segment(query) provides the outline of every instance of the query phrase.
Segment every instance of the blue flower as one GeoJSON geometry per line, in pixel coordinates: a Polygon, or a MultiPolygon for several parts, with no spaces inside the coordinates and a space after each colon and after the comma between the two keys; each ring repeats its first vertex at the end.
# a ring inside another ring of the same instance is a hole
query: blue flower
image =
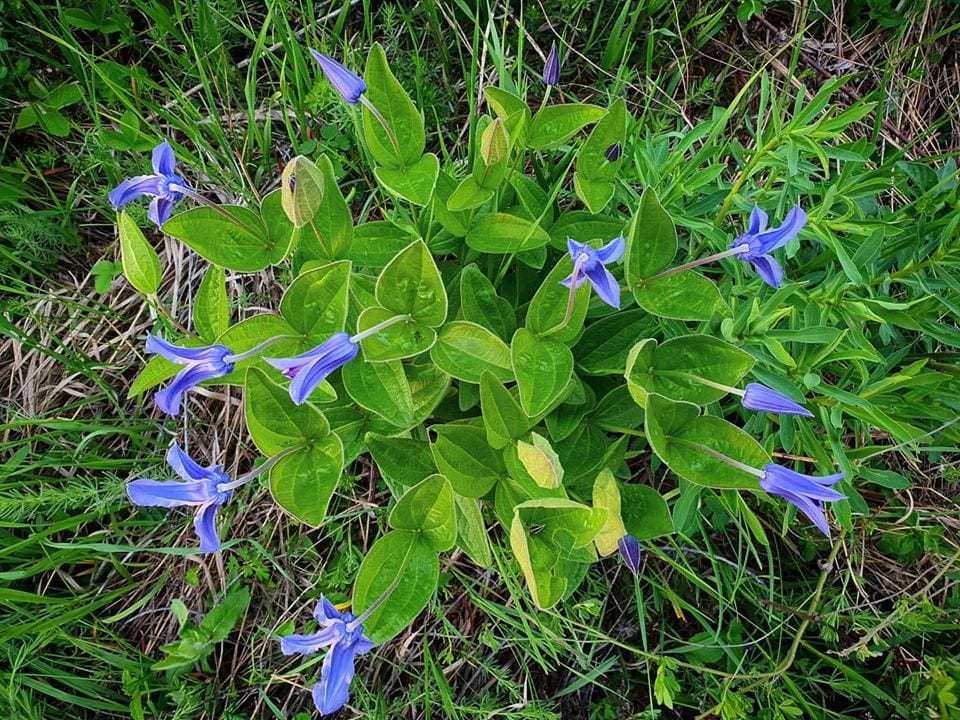
{"type": "Polygon", "coordinates": [[[620,158],[622,151],[622,147],[620,142],[614,142],[605,150],[604,154],[605,158],[608,162],[612,163],[620,158]]]}
{"type": "Polygon", "coordinates": [[[628,534],[622,537],[618,542],[619,554],[631,572],[635,576],[638,574],[640,566],[640,554],[641,552],[638,540],[633,536],[628,534]]]}
{"type": "Polygon", "coordinates": [[[797,415],[807,417],[813,417],[813,413],[799,404],[782,394],[759,383],[750,383],[746,386],[741,405],[748,409],[761,412],[797,415]]]}
{"type": "Polygon", "coordinates": [[[363,625],[356,622],[355,616],[349,612],[340,613],[330,601],[321,596],[314,614],[322,629],[311,635],[291,635],[281,638],[281,650],[284,655],[299,654],[309,655],[323,648],[330,648],[322,664],[320,680],[313,687],[313,699],[321,715],[331,714],[340,709],[349,699],[349,687],[355,672],[354,662],[357,655],[363,655],[376,645],[363,634],[363,625]]]}
{"type": "Polygon", "coordinates": [[[794,505],[809,518],[824,535],[831,537],[823,506],[824,502],[843,500],[845,496],[830,488],[844,477],[842,472],[823,477],[805,475],[771,462],[763,467],[763,473],[760,479],[760,485],[766,492],[781,496],[794,505]]]}
{"type": "Polygon", "coordinates": [[[542,77],[544,85],[548,86],[558,84],[560,72],[560,62],[556,42],[554,42],[545,61],[542,77]]]}
{"type": "Polygon", "coordinates": [[[750,262],[761,279],[774,288],[779,288],[783,278],[783,270],[770,253],[774,250],[784,246],[797,235],[807,222],[807,215],[798,205],[791,209],[782,225],[775,229],[767,229],[767,214],[756,205],[751,213],[749,226],[747,232],[737,237],[731,245],[729,249],[744,248],[735,254],[742,260],[750,262]]]}
{"type": "Polygon", "coordinates": [[[187,366],[178,373],[169,385],[155,394],[155,402],[163,412],[175,416],[179,414],[183,394],[204,380],[224,376],[233,370],[234,366],[230,348],[223,345],[213,345],[194,348],[187,348],[171,344],[152,334],[147,337],[146,352],[159,355],[171,362],[187,366]]]}
{"type": "Polygon", "coordinates": [[[131,501],[138,506],[156,506],[168,508],[183,506],[196,506],[194,526],[200,541],[200,551],[204,553],[216,552],[221,548],[215,525],[216,512],[233,494],[229,487],[230,479],[219,466],[203,468],[190,458],[177,444],[170,446],[167,456],[167,462],[184,481],[159,481],[148,479],[136,479],[127,484],[127,494],[131,501]]]}
{"type": "Polygon", "coordinates": [[[605,266],[619,260],[625,251],[625,242],[623,237],[619,236],[600,249],[596,249],[588,245],[579,243],[571,238],[567,240],[569,253],[574,263],[574,272],[561,282],[566,286],[579,288],[587,278],[602,301],[615,308],[619,308],[620,300],[620,288],[613,276],[605,266]]]}
{"type": "Polygon", "coordinates": [[[125,180],[109,193],[109,200],[115,210],[142,196],[149,196],[153,198],[150,204],[148,214],[149,219],[159,227],[165,223],[172,213],[173,205],[183,197],[183,190],[187,187],[184,179],[176,173],[176,160],[169,142],[165,141],[152,150],[152,163],[155,174],[136,176],[125,180]]]}
{"type": "Polygon", "coordinates": [[[299,405],[304,403],[312,392],[330,373],[354,359],[359,352],[359,344],[353,341],[347,333],[341,332],[333,335],[315,348],[293,358],[276,359],[264,358],[267,363],[283,372],[285,376],[292,379],[290,386],[290,395],[293,402],[299,405]]]}
{"type": "Polygon", "coordinates": [[[319,64],[324,74],[347,104],[356,104],[368,88],[363,79],[340,63],[332,58],[311,48],[310,53],[319,64]]]}

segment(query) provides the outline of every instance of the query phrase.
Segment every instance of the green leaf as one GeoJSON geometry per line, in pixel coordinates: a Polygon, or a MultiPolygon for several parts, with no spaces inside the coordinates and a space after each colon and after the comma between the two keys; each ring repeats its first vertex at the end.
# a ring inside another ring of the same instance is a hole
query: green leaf
{"type": "Polygon", "coordinates": [[[647,187],[642,194],[639,207],[632,219],[626,233],[626,249],[624,263],[627,281],[632,287],[667,268],[677,253],[677,240],[675,226],[669,215],[660,204],[653,190],[647,187]]]}
{"type": "Polygon", "coordinates": [[[365,439],[367,447],[393,494],[399,497],[406,490],[437,472],[429,444],[425,441],[408,438],[388,437],[369,432],[365,439]]]}
{"type": "Polygon", "coordinates": [[[268,244],[275,249],[276,257],[271,264],[279,264],[293,251],[299,239],[305,236],[316,237],[311,225],[297,229],[287,216],[282,204],[282,189],[277,189],[264,196],[260,208],[260,220],[266,231],[268,244]]]}
{"type": "Polygon", "coordinates": [[[618,541],[625,535],[631,535],[640,541],[673,533],[673,526],[668,507],[662,496],[650,486],[635,484],[628,485],[618,482],[609,469],[602,469],[593,486],[593,506],[607,510],[606,520],[603,528],[594,540],[599,554],[606,556],[618,550],[618,541]]]}
{"type": "Polygon", "coordinates": [[[503,340],[509,339],[516,327],[516,319],[513,307],[508,301],[498,295],[490,280],[483,274],[474,263],[464,268],[460,275],[460,310],[465,320],[481,325],[491,330],[503,340]]]}
{"type": "Polygon", "coordinates": [[[569,348],[561,343],[550,339],[541,339],[525,328],[516,330],[511,345],[511,356],[519,390],[521,404],[525,413],[529,416],[536,416],[546,411],[555,403],[561,399],[570,382],[573,371],[573,356],[569,348]]]}
{"type": "Polygon", "coordinates": [[[397,530],[407,530],[416,531],[434,550],[445,551],[453,548],[457,537],[457,530],[454,503],[454,495],[450,482],[442,475],[436,474],[428,477],[406,492],[395,505],[389,516],[389,526],[397,530]]]}
{"type": "Polygon", "coordinates": [[[444,229],[455,237],[460,238],[466,236],[468,219],[463,213],[448,207],[448,203],[457,187],[456,181],[441,170],[438,174],[433,200],[433,211],[436,218],[444,229]]]}
{"type": "Polygon", "coordinates": [[[478,498],[486,495],[504,472],[500,456],[487,444],[483,428],[472,425],[451,424],[434,426],[429,429],[437,435],[430,447],[438,469],[446,476],[457,493],[466,497],[478,498]]]}
{"type": "Polygon", "coordinates": [[[225,283],[225,271],[217,265],[210,265],[202,278],[196,294],[192,314],[194,326],[202,339],[212,343],[229,328],[229,312],[230,308],[225,283]]]}
{"type": "Polygon", "coordinates": [[[269,457],[289,447],[309,444],[315,441],[324,439],[330,432],[329,424],[323,414],[316,408],[308,403],[296,406],[286,389],[275,383],[259,368],[251,368],[247,371],[244,409],[247,427],[251,437],[259,450],[269,457]]]}
{"type": "Polygon", "coordinates": [[[432,198],[439,171],[439,160],[435,154],[424,154],[420,159],[403,168],[394,168],[378,166],[374,168],[374,174],[380,183],[390,192],[420,207],[426,206],[432,198]]]}
{"type": "Polygon", "coordinates": [[[161,268],[159,258],[157,254],[134,221],[126,212],[121,210],[118,214],[117,221],[121,252],[121,262],[124,274],[132,286],[137,290],[148,295],[154,295],[158,290],[161,278],[161,268]]]}
{"type": "Polygon", "coordinates": [[[569,103],[561,105],[549,105],[541,109],[532,119],[526,138],[527,147],[537,150],[545,150],[559,146],[571,138],[582,128],[597,121],[608,113],[605,109],[594,105],[575,103],[569,103]]]}
{"type": "Polygon", "coordinates": [[[510,534],[511,547],[523,572],[535,604],[541,609],[548,609],[561,600],[571,582],[569,562],[591,562],[596,556],[588,546],[605,523],[606,511],[599,508],[592,508],[565,498],[532,500],[522,503],[515,508],[510,534]],[[537,533],[530,533],[533,528],[538,528],[537,533]]]}
{"type": "Polygon", "coordinates": [[[593,487],[592,501],[594,507],[604,509],[607,513],[604,525],[594,539],[595,544],[600,555],[605,556],[610,555],[618,549],[619,540],[627,534],[621,515],[621,499],[615,476],[609,469],[604,469],[599,473],[593,487]]]}
{"type": "Polygon", "coordinates": [[[211,642],[218,643],[223,642],[244,615],[249,604],[251,595],[247,587],[235,586],[202,620],[199,627],[211,642]]]}
{"type": "Polygon", "coordinates": [[[632,349],[627,361],[625,375],[630,393],[639,405],[645,406],[647,394],[657,393],[675,400],[707,405],[720,399],[727,392],[692,380],[690,376],[702,378],[708,381],[728,386],[736,386],[742,378],[755,364],[752,356],[730,344],[708,335],[688,335],[670,339],[659,346],[655,340],[643,340],[632,349]]]}
{"type": "Polygon", "coordinates": [[[349,261],[338,261],[303,273],[297,277],[284,293],[280,302],[280,312],[294,330],[312,345],[317,345],[335,333],[343,331],[347,316],[348,285],[350,277],[351,265],[349,261]]]}
{"type": "Polygon", "coordinates": [[[491,567],[493,560],[489,543],[489,534],[483,518],[480,501],[454,493],[457,534],[457,543],[460,547],[474,563],[484,568],[491,567]]]}
{"type": "Polygon", "coordinates": [[[772,460],[754,438],[733,424],[714,416],[699,416],[699,407],[691,403],[673,401],[661,395],[652,394],[647,397],[645,427],[647,439],[656,455],[677,475],[696,484],[716,488],[743,489],[756,489],[760,486],[757,477],[743,470],[735,468],[711,455],[709,451],[722,454],[740,463],[759,470],[772,460]]]}
{"type": "Polygon", "coordinates": [[[483,216],[469,228],[466,238],[467,245],[478,252],[503,254],[520,252],[546,246],[550,241],[550,236],[541,226],[519,216],[502,212],[493,212],[483,216]]]}
{"type": "Polygon", "coordinates": [[[288,218],[296,228],[300,228],[312,221],[316,215],[323,200],[325,183],[323,173],[311,160],[299,154],[290,160],[284,168],[281,178],[281,205],[288,218]]]}
{"type": "Polygon", "coordinates": [[[405,374],[410,387],[414,406],[414,424],[421,424],[431,415],[437,406],[447,394],[451,383],[451,377],[441,370],[432,362],[410,363],[405,366],[405,374]]]}
{"type": "Polygon", "coordinates": [[[616,313],[592,322],[583,333],[573,351],[579,368],[586,373],[593,375],[619,375],[624,372],[628,356],[637,339],[649,335],[656,326],[654,319],[641,308],[616,313]]]}
{"type": "Polygon", "coordinates": [[[517,442],[517,456],[519,461],[536,484],[544,488],[556,488],[561,486],[564,473],[559,457],[545,438],[534,432],[531,436],[532,443],[528,443],[521,440],[517,442]]]}
{"type": "MultiPolygon", "coordinates": [[[[627,110],[623,99],[618,98],[611,105],[607,113],[596,125],[577,153],[575,182],[578,176],[583,180],[594,182],[610,181],[615,177],[623,161],[622,157],[612,162],[608,161],[605,155],[610,146],[619,142],[622,147],[626,139],[627,110]]],[[[598,211],[590,206],[594,213],[598,211]]]]}
{"type": "Polygon", "coordinates": [[[465,321],[453,321],[446,324],[440,333],[436,344],[431,350],[431,358],[441,370],[454,377],[466,382],[479,383],[482,375],[486,372],[493,374],[499,381],[513,381],[513,374],[510,348],[493,333],[480,325],[465,321]]]}
{"type": "Polygon", "coordinates": [[[323,176],[324,190],[322,201],[314,218],[313,228],[319,231],[319,240],[330,259],[339,259],[344,257],[351,244],[353,237],[353,221],[352,214],[337,183],[332,163],[326,155],[322,155],[316,163],[323,176]]]}
{"type": "MultiPolygon", "coordinates": [[[[446,210],[458,213],[468,210],[477,208],[483,205],[495,195],[494,189],[484,188],[479,185],[473,176],[466,176],[451,192],[446,203],[446,210]]],[[[468,229],[464,229],[463,237],[467,234],[468,229]]]]}
{"type": "Polygon", "coordinates": [[[577,195],[584,203],[592,213],[598,213],[602,211],[613,197],[616,188],[612,182],[603,180],[590,180],[578,173],[574,173],[574,188],[577,195]]]}
{"type": "MultiPolygon", "coordinates": [[[[173,216],[163,225],[163,232],[181,241],[211,263],[239,272],[255,272],[282,261],[289,249],[292,238],[269,237],[259,216],[245,207],[226,205],[221,210],[235,218],[237,222],[230,221],[218,212],[209,207],[203,206],[193,208],[173,216]]],[[[278,190],[275,201],[281,215],[279,192],[278,190]]]]}
{"type": "Polygon", "coordinates": [[[94,278],[94,285],[96,293],[104,293],[108,291],[114,278],[123,273],[123,269],[121,264],[106,260],[99,260],[90,269],[91,274],[94,278]]]}
{"type": "Polygon", "coordinates": [[[483,373],[480,382],[480,399],[483,419],[488,445],[498,449],[506,446],[512,441],[523,437],[535,423],[524,413],[516,399],[492,373],[483,373]]]}
{"type": "MultiPolygon", "coordinates": [[[[365,360],[375,362],[401,359],[414,356],[431,349],[437,340],[437,333],[433,328],[418,321],[407,318],[362,339],[361,344],[365,360]]],[[[358,332],[362,332],[396,316],[395,312],[384,308],[372,307],[363,311],[357,321],[358,332]]]]}
{"type": "Polygon", "coordinates": [[[318,528],[325,518],[328,504],[341,476],[343,468],[343,446],[339,436],[331,433],[320,440],[316,440],[279,460],[270,471],[270,487],[272,496],[279,506],[305,524],[318,528]]]}
{"type": "MultiPolygon", "coordinates": [[[[527,312],[526,326],[532,333],[543,335],[559,326],[565,317],[570,290],[561,282],[572,273],[573,265],[569,255],[565,255],[549,273],[532,299],[527,312]]],[[[574,306],[568,324],[563,328],[550,333],[550,341],[567,342],[578,335],[583,325],[589,304],[590,292],[589,283],[584,283],[575,293],[574,306]]]]}
{"type": "Polygon", "coordinates": [[[399,314],[406,314],[421,322],[433,327],[443,324],[447,314],[447,299],[443,281],[433,257],[423,240],[416,240],[401,251],[382,271],[377,281],[375,293],[377,301],[380,305],[399,314]]]}
{"type": "Polygon", "coordinates": [[[531,115],[527,102],[508,91],[495,87],[489,86],[484,88],[484,94],[489,104],[497,115],[502,120],[511,139],[515,142],[525,134],[531,115]]]}
{"type": "Polygon", "coordinates": [[[665,318],[694,321],[711,321],[719,315],[726,316],[730,314],[729,308],[714,283],[696,272],[688,270],[677,274],[667,276],[652,282],[642,282],[632,288],[634,297],[638,305],[650,313],[665,318]]]}
{"type": "Polygon", "coordinates": [[[510,185],[513,189],[521,206],[531,221],[542,217],[542,223],[547,226],[553,224],[554,214],[551,197],[533,180],[522,174],[514,173],[510,179],[510,185]]]}
{"type": "Polygon", "coordinates": [[[624,221],[620,218],[594,214],[583,211],[570,211],[562,214],[550,228],[551,245],[562,252],[567,253],[567,238],[571,238],[581,243],[599,245],[605,244],[624,232],[624,221]]]}
{"type": "Polygon", "coordinates": [[[395,136],[398,147],[395,147],[381,123],[365,105],[362,110],[364,134],[370,151],[378,164],[391,168],[402,168],[410,166],[419,161],[425,149],[425,136],[423,119],[411,100],[391,71],[383,49],[379,43],[375,43],[369,52],[364,77],[367,87],[366,98],[382,115],[395,136]]]}
{"type": "Polygon", "coordinates": [[[415,424],[414,403],[410,387],[400,361],[375,362],[351,362],[342,368],[342,377],[345,389],[350,396],[359,406],[376,414],[398,427],[409,427],[415,424]]]}
{"type": "MultiPolygon", "coordinates": [[[[159,385],[179,373],[184,367],[171,362],[160,356],[154,356],[146,363],[141,371],[130,385],[127,396],[129,398],[137,397],[148,390],[159,385]]],[[[203,343],[197,343],[198,347],[203,343]]]]}
{"type": "Polygon", "coordinates": [[[399,583],[364,623],[364,634],[377,644],[384,643],[405,629],[426,606],[436,590],[439,577],[439,561],[436,551],[419,539],[417,533],[396,529],[379,538],[370,548],[359,570],[354,584],[352,605],[356,614],[360,615],[382,596],[399,576],[399,583]]]}
{"type": "Polygon", "coordinates": [[[352,241],[346,256],[358,267],[374,270],[384,268],[403,250],[410,245],[412,238],[411,234],[406,230],[386,221],[375,221],[360,225],[355,228],[352,241]]]}

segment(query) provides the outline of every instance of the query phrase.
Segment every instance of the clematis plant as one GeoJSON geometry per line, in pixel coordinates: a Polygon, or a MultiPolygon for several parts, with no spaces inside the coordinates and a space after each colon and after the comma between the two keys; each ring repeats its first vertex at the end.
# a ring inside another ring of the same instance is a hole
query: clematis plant
{"type": "MultiPolygon", "coordinates": [[[[618,556],[636,576],[646,543],[673,533],[675,517],[687,516],[708,492],[755,532],[747,500],[757,494],[785,498],[828,536],[827,504],[841,500],[840,472],[818,477],[785,467],[769,453],[773,438],[790,437],[790,457],[825,459],[839,441],[823,442],[808,407],[828,407],[832,399],[818,398],[815,369],[791,356],[784,337],[801,337],[808,314],[777,306],[781,294],[755,299],[765,283],[778,288],[784,274],[772,253],[798,235],[807,217],[797,205],[775,229],[758,206],[740,235],[708,220],[717,207],[746,206],[753,188],[721,178],[703,199],[692,203],[671,179],[650,171],[640,192],[619,173],[640,164],[626,141],[637,129],[625,102],[617,98],[605,108],[574,101],[546,102],[560,75],[559,51],[552,46],[543,70],[544,96],[538,108],[508,89],[485,87],[471,147],[451,161],[439,158],[420,111],[393,74],[382,46],[372,46],[362,73],[311,50],[324,78],[357,114],[376,218],[355,218],[329,158],[297,156],[285,168],[279,188],[245,204],[222,206],[186,187],[165,142],[153,154],[155,175],[132,177],[109,194],[114,207],[150,195],[152,220],[210,264],[184,315],[160,292],[147,293],[165,327],[147,337],[147,353],[155,356],[134,385],[137,395],[154,390],[157,407],[179,424],[185,397],[200,384],[231,384],[230,402],[242,397],[247,436],[227,440],[255,447],[265,460],[233,481],[217,466],[202,469],[175,445],[167,459],[181,480],[132,479],[126,493],[136,505],[194,508],[202,553],[220,549],[214,517],[240,486],[268,473],[271,493],[242,493],[245,502],[277,502],[294,528],[324,526],[331,503],[350,502],[356,461],[376,467],[385,487],[364,498],[384,532],[366,542],[347,613],[320,598],[316,633],[281,638],[283,654],[327,652],[313,694],[317,710],[328,715],[346,704],[357,658],[399,635],[436,596],[442,566],[455,551],[482,569],[505,553],[513,557],[536,607],[546,610],[570,599],[593,565],[618,556]],[[289,283],[255,309],[232,299],[227,281],[272,268],[289,283]],[[722,260],[750,262],[758,274],[739,285],[723,271],[696,269],[722,260]],[[204,206],[173,211],[182,195],[204,206]],[[728,249],[703,255],[704,242],[728,249]],[[808,398],[789,388],[803,379],[808,398]],[[742,422],[742,407],[760,413],[742,422]]],[[[132,242],[121,242],[125,269],[161,266],[147,236],[132,242]]],[[[302,578],[305,586],[329,592],[320,576],[302,578]]],[[[847,476],[843,492],[856,491],[847,476]]]]}

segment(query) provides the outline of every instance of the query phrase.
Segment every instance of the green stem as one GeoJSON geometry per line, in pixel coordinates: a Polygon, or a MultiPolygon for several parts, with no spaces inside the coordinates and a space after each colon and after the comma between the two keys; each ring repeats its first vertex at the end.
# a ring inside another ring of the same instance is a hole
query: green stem
{"type": "Polygon", "coordinates": [[[675,442],[708,455],[730,466],[759,478],[763,478],[765,474],[763,470],[758,469],[740,462],[706,446],[686,439],[673,437],[675,438],[670,438],[675,442]]]}
{"type": "Polygon", "coordinates": [[[652,283],[662,278],[682,272],[689,269],[714,262],[749,250],[750,246],[746,242],[732,248],[697,260],[691,261],[675,267],[667,269],[653,276],[643,280],[644,284],[652,283]]]}
{"type": "Polygon", "coordinates": [[[410,315],[397,315],[373,326],[350,337],[350,342],[355,344],[370,336],[374,335],[383,330],[393,325],[410,319],[410,315]]]}
{"type": "Polygon", "coordinates": [[[402,161],[403,157],[396,137],[393,131],[389,125],[386,119],[376,107],[366,96],[365,94],[360,95],[360,101],[375,117],[384,129],[392,145],[397,157],[398,161],[402,161]]]}
{"type": "Polygon", "coordinates": [[[729,211],[735,197],[740,191],[763,157],[769,152],[775,148],[782,142],[783,138],[776,136],[756,151],[744,169],[738,177],[722,204],[720,209],[713,222],[715,226],[719,227],[729,211]]]}

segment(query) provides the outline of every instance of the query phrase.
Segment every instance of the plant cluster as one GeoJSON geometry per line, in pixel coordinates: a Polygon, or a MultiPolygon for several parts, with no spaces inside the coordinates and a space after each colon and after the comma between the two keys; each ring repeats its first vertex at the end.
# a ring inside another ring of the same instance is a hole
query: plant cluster
{"type": "MultiPolygon", "coordinates": [[[[664,495],[646,482],[649,468],[664,465],[683,483],[718,489],[751,528],[759,525],[746,499],[763,493],[784,497],[829,537],[825,503],[843,500],[846,479],[829,458],[798,458],[779,453],[726,416],[768,413],[805,433],[815,432],[817,398],[804,398],[789,378],[764,372],[764,382],[746,381],[759,359],[728,340],[733,317],[723,290],[696,268],[717,263],[761,293],[785,282],[777,254],[804,234],[808,216],[796,205],[772,228],[765,210],[754,204],[744,230],[710,253],[691,243],[688,261],[675,263],[681,247],[673,220],[649,186],[626,213],[614,201],[627,140],[628,109],[619,98],[606,107],[576,102],[550,103],[551,89],[560,81],[561,61],[555,46],[545,60],[543,100],[534,112],[525,98],[492,86],[483,91],[491,114],[480,120],[473,154],[460,174],[427,151],[423,116],[393,75],[382,47],[373,45],[362,78],[330,57],[312,51],[324,74],[347,104],[357,109],[362,151],[383,194],[385,218],[356,225],[327,157],[291,159],[279,186],[256,207],[216,204],[191,185],[167,141],[153,149],[153,172],[127,179],[109,194],[117,218],[124,274],[159,307],[160,259],[122,205],[150,196],[149,220],[211,263],[193,300],[193,327],[172,341],[150,334],[145,348],[153,357],[133,385],[136,393],[167,383],[153,395],[159,410],[176,417],[199,384],[224,383],[242,386],[248,435],[266,460],[234,479],[219,466],[204,467],[174,443],[166,459],[180,480],[134,479],[126,487],[137,506],[194,507],[200,552],[220,551],[216,513],[247,484],[267,474],[273,499],[299,523],[320,526],[345,469],[364,452],[371,455],[393,496],[385,533],[370,546],[354,582],[350,612],[321,597],[315,613],[319,631],[280,639],[283,654],[327,652],[313,698],[322,714],[333,712],[346,703],[356,657],[394,637],[414,620],[437,590],[441,554],[458,548],[481,567],[491,565],[491,523],[500,525],[537,608],[548,609],[574,594],[593,564],[618,551],[632,572],[638,572],[642,543],[674,532],[674,521],[664,495]],[[231,324],[224,272],[250,273],[288,263],[294,275],[276,310],[231,324]],[[196,206],[174,213],[188,199],[196,206]]],[[[722,222],[738,195],[731,191],[717,216],[722,222]]]]}

